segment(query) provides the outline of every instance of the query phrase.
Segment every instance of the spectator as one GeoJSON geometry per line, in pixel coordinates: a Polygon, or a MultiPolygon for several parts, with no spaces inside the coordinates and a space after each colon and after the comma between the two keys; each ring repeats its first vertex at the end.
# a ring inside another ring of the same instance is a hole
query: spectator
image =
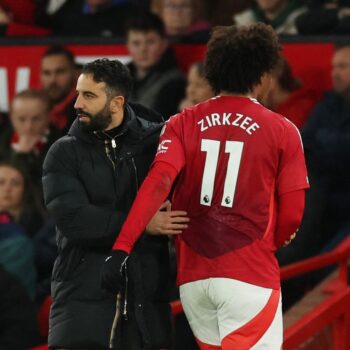
{"type": "Polygon", "coordinates": [[[6,350],[10,349],[17,350],[25,350],[37,345],[39,341],[39,335],[37,318],[35,308],[33,304],[30,300],[22,285],[12,275],[7,272],[0,265],[0,348],[6,350]]]}
{"type": "Polygon", "coordinates": [[[21,226],[29,237],[34,237],[38,231],[42,226],[45,216],[45,212],[42,205],[40,193],[30,180],[22,164],[14,161],[3,161],[0,163],[1,175],[1,196],[0,211],[10,214],[14,221],[21,226]]]}
{"type": "Polygon", "coordinates": [[[15,159],[25,166],[33,182],[39,183],[41,178],[41,170],[44,157],[52,142],[57,139],[59,135],[58,130],[49,124],[49,115],[51,104],[48,96],[44,92],[36,90],[26,90],[17,94],[12,101],[10,114],[11,126],[1,135],[0,144],[0,159],[15,159]]]}
{"type": "Polygon", "coordinates": [[[306,85],[299,79],[295,77],[289,64],[285,58],[281,58],[281,62],[272,74],[272,82],[270,90],[261,102],[268,108],[276,112],[285,116],[295,124],[300,130],[311,113],[311,111],[321,96],[321,91],[306,85]]]}
{"type": "Polygon", "coordinates": [[[201,41],[207,41],[209,34],[209,22],[203,18],[204,14],[203,2],[199,0],[153,0],[151,3],[151,8],[152,12],[158,15],[164,21],[166,33],[169,37],[177,38],[191,42],[196,40],[201,41]]]}
{"type": "Polygon", "coordinates": [[[297,17],[296,22],[296,26],[298,29],[298,33],[304,35],[333,34],[350,34],[350,0],[344,0],[337,1],[329,0],[308,0],[308,11],[297,17]]]}
{"type": "Polygon", "coordinates": [[[289,35],[298,33],[295,24],[295,19],[302,13],[306,11],[303,0],[256,0],[256,4],[253,5],[251,9],[248,9],[238,14],[234,15],[234,22],[238,25],[247,25],[258,22],[263,22],[271,25],[275,30],[277,34],[282,34],[289,35]]]}
{"type": "Polygon", "coordinates": [[[29,179],[25,169],[20,163],[11,161],[4,161],[0,163],[0,213],[6,214],[8,220],[0,225],[0,263],[9,271],[17,275],[27,289],[33,299],[35,295],[37,301],[49,294],[50,290],[48,281],[57,252],[55,240],[55,230],[52,220],[47,221],[46,213],[43,207],[41,193],[29,179]]]}
{"type": "Polygon", "coordinates": [[[120,1],[108,0],[71,0],[65,2],[61,8],[51,18],[54,34],[61,36],[82,36],[86,37],[97,36],[109,37],[116,36],[122,36],[123,32],[125,19],[132,13],[132,7],[127,3],[117,3],[120,1]]]}
{"type": "Polygon", "coordinates": [[[195,62],[190,68],[188,74],[187,80],[186,95],[184,99],[180,102],[179,109],[180,111],[185,108],[192,106],[205,101],[214,96],[213,90],[208,81],[205,77],[204,66],[202,62],[195,62]]]}
{"type": "Polygon", "coordinates": [[[232,16],[237,13],[239,13],[245,10],[251,6],[252,0],[234,0],[236,1],[228,0],[220,0],[214,1],[210,0],[206,0],[206,6],[207,18],[209,19],[211,26],[226,25],[232,25],[232,16]]]}
{"type": "MultiPolygon", "coordinates": [[[[350,46],[339,46],[334,50],[332,72],[333,90],[327,92],[315,106],[302,129],[301,135],[303,140],[311,187],[307,194],[304,218],[298,234],[293,244],[276,253],[280,264],[284,265],[319,254],[333,246],[335,242],[339,243],[350,230],[348,211],[350,204],[350,172],[347,164],[350,159],[350,102],[350,46]]],[[[297,301],[314,282],[312,276],[307,278],[300,278],[284,282],[282,286],[284,293],[284,302],[286,309],[297,301]]]]}
{"type": "MultiPolygon", "coordinates": [[[[53,14],[57,12],[67,1],[68,0],[36,0],[39,5],[40,8],[44,8],[48,14],[52,15],[53,14]]],[[[148,9],[149,11],[149,1],[151,0],[112,0],[113,4],[117,5],[126,3],[130,3],[138,9],[147,11],[148,9]]]]}
{"type": "Polygon", "coordinates": [[[10,36],[8,37],[17,36],[46,36],[51,34],[51,31],[45,28],[38,27],[35,22],[35,16],[36,8],[34,0],[19,0],[15,1],[11,0],[0,0],[0,36],[10,36]]]}
{"type": "Polygon", "coordinates": [[[44,53],[41,60],[41,71],[40,78],[42,87],[50,97],[53,107],[50,114],[50,122],[54,124],[62,133],[66,133],[69,129],[76,116],[74,106],[76,95],[75,86],[78,73],[74,57],[71,51],[61,46],[51,46],[44,53]]]}
{"type": "Polygon", "coordinates": [[[164,26],[161,20],[156,15],[150,14],[144,16],[131,19],[127,26],[127,46],[133,61],[128,66],[134,81],[130,99],[132,101],[140,103],[157,111],[166,119],[176,112],[180,101],[184,97],[185,83],[185,79],[182,73],[178,68],[175,56],[173,52],[168,46],[168,42],[165,36],[164,26]]]}
{"type": "Polygon", "coordinates": [[[2,162],[0,165],[0,211],[2,218],[0,226],[0,263],[8,271],[16,275],[19,280],[26,288],[30,296],[34,298],[36,287],[36,269],[34,265],[34,256],[33,241],[29,239],[34,236],[41,226],[43,222],[43,210],[40,206],[37,194],[35,189],[29,181],[20,165],[9,162],[2,162]]]}
{"type": "Polygon", "coordinates": [[[112,330],[112,336],[118,350],[160,349],[169,346],[171,325],[167,286],[168,274],[168,240],[166,234],[179,233],[185,226],[181,223],[187,220],[183,212],[158,212],[148,226],[148,232],[155,234],[160,233],[164,236],[146,235],[139,245],[131,266],[128,287],[116,309],[116,295],[103,290],[100,285],[100,271],[136,194],[138,187],[144,178],[156,151],[161,124],[153,122],[161,117],[157,113],[144,107],[127,103],[132,83],[128,69],[118,61],[104,59],[94,61],[84,66],[77,84],[78,95],[75,106],[79,117],[73,124],[67,136],[60,139],[52,146],[45,160],[43,182],[46,203],[57,224],[58,257],[53,270],[52,283],[52,293],[53,301],[50,318],[49,347],[56,349],[108,349],[112,330]],[[120,316],[116,328],[112,325],[116,310],[120,316]]]}
{"type": "Polygon", "coordinates": [[[350,206],[350,170],[347,165],[350,160],[350,93],[350,45],[336,46],[333,56],[332,71],[333,90],[327,93],[320,102],[316,105],[302,131],[302,135],[304,142],[306,157],[311,179],[315,182],[314,189],[319,192],[324,199],[322,211],[318,212],[317,220],[321,222],[320,239],[321,247],[325,246],[349,225],[349,219],[348,210],[350,206]]]}
{"type": "MultiPolygon", "coordinates": [[[[34,254],[32,242],[21,226],[14,222],[13,218],[5,211],[1,211],[0,216],[0,264],[5,270],[13,275],[26,290],[27,293],[33,301],[36,293],[36,271],[34,263],[34,254]]],[[[8,187],[8,185],[0,184],[0,210],[4,210],[1,207],[2,198],[10,192],[3,187],[8,187]]],[[[4,181],[4,177],[8,175],[1,166],[0,168],[0,182],[4,181]]]]}
{"type": "Polygon", "coordinates": [[[50,26],[50,17],[56,13],[67,1],[68,0],[35,0],[37,5],[37,9],[36,13],[38,20],[38,22],[46,26],[50,26]]]}

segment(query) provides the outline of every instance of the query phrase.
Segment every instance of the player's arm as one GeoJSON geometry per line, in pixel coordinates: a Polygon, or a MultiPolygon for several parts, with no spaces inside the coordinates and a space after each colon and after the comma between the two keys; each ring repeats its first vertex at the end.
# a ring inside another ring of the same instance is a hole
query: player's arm
{"type": "Polygon", "coordinates": [[[305,190],[303,189],[285,193],[279,196],[278,201],[278,212],[276,229],[275,240],[276,246],[279,248],[283,246],[288,245],[295,237],[302,220],[305,203],[305,190]]]}
{"type": "Polygon", "coordinates": [[[159,209],[161,205],[168,196],[170,192],[173,183],[178,174],[178,170],[168,163],[160,161],[155,163],[144,181],[136,198],[133,204],[130,212],[114,245],[112,250],[122,250],[129,254],[138,238],[139,238],[149,222],[159,209]]]}
{"type": "Polygon", "coordinates": [[[111,255],[107,258],[102,271],[102,287],[116,294],[120,289],[121,279],[123,269],[127,261],[129,255],[135,243],[141,235],[148,223],[155,214],[170,192],[173,183],[178,173],[176,169],[168,163],[160,162],[156,162],[148,175],[144,181],[136,198],[133,204],[129,214],[115,243],[112,250],[111,255]]]}
{"type": "Polygon", "coordinates": [[[302,219],[305,203],[305,192],[309,187],[301,137],[297,129],[293,124],[286,120],[286,126],[281,147],[279,173],[277,179],[278,209],[278,213],[275,240],[277,247],[280,247],[289,244],[291,240],[295,237],[296,232],[300,225],[302,219]]]}

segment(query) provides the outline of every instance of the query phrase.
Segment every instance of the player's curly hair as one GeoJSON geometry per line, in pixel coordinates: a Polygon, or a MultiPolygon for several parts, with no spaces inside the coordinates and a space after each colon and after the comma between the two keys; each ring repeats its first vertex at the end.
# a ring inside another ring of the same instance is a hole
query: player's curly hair
{"type": "Polygon", "coordinates": [[[112,98],[118,94],[123,95],[126,101],[130,94],[132,86],[132,78],[129,69],[123,64],[117,60],[111,60],[104,58],[87,63],[83,66],[82,71],[83,74],[91,74],[94,81],[98,83],[103,81],[106,85],[106,92],[109,98],[112,98]]]}
{"type": "Polygon", "coordinates": [[[206,78],[207,78],[215,92],[225,91],[233,93],[248,94],[255,86],[259,84],[264,73],[270,72],[275,68],[279,61],[280,53],[280,47],[277,36],[271,26],[261,23],[248,26],[239,26],[218,27],[213,30],[208,46],[205,63],[206,78]]]}

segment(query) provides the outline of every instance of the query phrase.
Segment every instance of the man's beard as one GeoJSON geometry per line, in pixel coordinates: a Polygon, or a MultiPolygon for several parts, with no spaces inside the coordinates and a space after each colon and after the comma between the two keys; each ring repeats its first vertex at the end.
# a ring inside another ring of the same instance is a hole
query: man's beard
{"type": "Polygon", "coordinates": [[[91,114],[84,111],[80,109],[76,109],[76,110],[78,117],[81,116],[88,117],[90,121],[91,122],[84,122],[79,120],[80,125],[83,130],[87,132],[106,130],[112,121],[112,117],[108,105],[105,105],[105,106],[101,111],[94,115],[91,114]]]}

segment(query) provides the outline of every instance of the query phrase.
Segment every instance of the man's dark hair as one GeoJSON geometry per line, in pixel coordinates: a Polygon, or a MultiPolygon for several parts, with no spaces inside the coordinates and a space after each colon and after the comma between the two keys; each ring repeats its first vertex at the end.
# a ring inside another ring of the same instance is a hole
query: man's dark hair
{"type": "Polygon", "coordinates": [[[163,38],[166,36],[166,33],[164,24],[161,18],[158,16],[152,13],[148,13],[141,15],[130,18],[126,23],[125,28],[125,29],[126,36],[130,30],[144,32],[154,31],[157,33],[163,38]]]}
{"type": "Polygon", "coordinates": [[[255,86],[259,84],[264,73],[269,73],[275,68],[279,61],[280,53],[280,46],[278,42],[278,38],[271,26],[266,25],[262,23],[258,23],[250,26],[237,26],[219,27],[215,28],[208,43],[205,65],[206,77],[215,92],[225,91],[233,93],[246,94],[252,91],[255,86]]]}
{"type": "Polygon", "coordinates": [[[105,58],[95,60],[84,65],[82,69],[82,74],[91,74],[94,81],[98,83],[102,82],[106,84],[106,92],[109,98],[112,98],[118,94],[123,96],[127,100],[131,90],[132,86],[132,78],[128,68],[118,60],[110,60],[105,58]]]}
{"type": "Polygon", "coordinates": [[[334,47],[334,51],[337,51],[345,48],[349,48],[350,46],[350,42],[348,38],[342,38],[336,43],[335,43],[334,47]]]}
{"type": "Polygon", "coordinates": [[[44,53],[42,57],[42,58],[46,57],[51,56],[61,55],[65,57],[72,66],[76,66],[75,58],[72,52],[66,48],[62,46],[58,45],[53,45],[55,46],[50,46],[44,53]]]}

